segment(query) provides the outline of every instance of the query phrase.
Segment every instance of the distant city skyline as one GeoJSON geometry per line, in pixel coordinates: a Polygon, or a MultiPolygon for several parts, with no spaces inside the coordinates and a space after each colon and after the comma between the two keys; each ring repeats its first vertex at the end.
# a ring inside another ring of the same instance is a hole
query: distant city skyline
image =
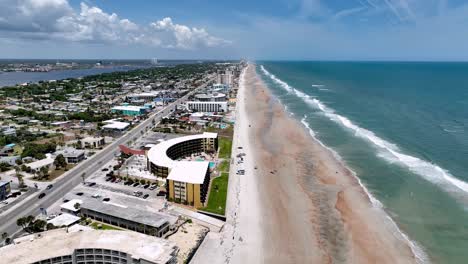
{"type": "Polygon", "coordinates": [[[429,60],[468,61],[468,37],[464,34],[468,15],[468,1],[456,0],[355,0],[346,1],[328,0],[226,1],[193,1],[161,2],[137,0],[131,2],[122,0],[109,1],[101,0],[5,0],[0,3],[0,58],[41,59],[209,59],[235,59],[244,58],[256,60],[429,60]]]}

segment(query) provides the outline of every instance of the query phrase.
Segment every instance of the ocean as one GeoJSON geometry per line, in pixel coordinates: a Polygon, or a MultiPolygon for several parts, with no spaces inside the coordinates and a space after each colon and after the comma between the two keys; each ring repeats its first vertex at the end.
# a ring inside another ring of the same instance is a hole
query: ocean
{"type": "Polygon", "coordinates": [[[382,206],[398,227],[424,254],[433,263],[467,263],[468,255],[468,63],[422,62],[267,62],[259,61],[256,70],[285,108],[310,131],[311,135],[336,152],[349,168],[353,170],[372,195],[375,206],[382,206]]]}

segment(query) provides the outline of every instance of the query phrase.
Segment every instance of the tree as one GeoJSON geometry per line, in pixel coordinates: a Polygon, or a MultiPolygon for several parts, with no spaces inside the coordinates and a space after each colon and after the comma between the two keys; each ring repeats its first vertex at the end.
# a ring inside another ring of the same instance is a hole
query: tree
{"type": "Polygon", "coordinates": [[[64,168],[68,165],[67,164],[65,157],[64,158],[63,154],[58,154],[60,155],[57,155],[54,161],[54,164],[56,168],[64,168]]]}
{"type": "Polygon", "coordinates": [[[49,174],[48,175],[49,171],[49,170],[47,166],[42,167],[40,168],[40,172],[41,176],[40,175],[41,180],[43,178],[48,178],[49,174]]]}

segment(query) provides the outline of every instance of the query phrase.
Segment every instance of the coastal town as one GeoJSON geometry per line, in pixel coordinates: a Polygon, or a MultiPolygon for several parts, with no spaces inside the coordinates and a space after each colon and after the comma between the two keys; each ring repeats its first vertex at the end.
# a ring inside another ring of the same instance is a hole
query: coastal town
{"type": "MultiPolygon", "coordinates": [[[[241,72],[245,66],[245,62],[204,62],[109,73],[59,80],[50,80],[4,87],[0,91],[0,171],[0,216],[5,220],[0,224],[1,242],[0,254],[8,260],[20,263],[106,263],[140,263],[143,259],[147,263],[188,263],[204,239],[211,232],[219,233],[223,228],[226,217],[226,203],[231,163],[235,160],[240,164],[243,160],[242,155],[232,158],[232,144],[236,115],[236,104],[241,72]],[[147,241],[149,253],[112,244],[114,237],[130,240],[147,241]],[[95,249],[82,252],[73,246],[77,239],[89,241],[87,246],[95,249]],[[57,240],[73,243],[57,256],[60,247],[57,240]],[[54,249],[43,252],[38,245],[45,243],[54,249]]],[[[236,169],[236,176],[244,174],[244,169],[236,169]]]]}

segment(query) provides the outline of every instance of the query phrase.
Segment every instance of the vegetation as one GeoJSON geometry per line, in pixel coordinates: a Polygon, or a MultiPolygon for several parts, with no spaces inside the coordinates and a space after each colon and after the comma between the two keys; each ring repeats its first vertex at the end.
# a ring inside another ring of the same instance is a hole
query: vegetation
{"type": "Polygon", "coordinates": [[[219,154],[219,158],[229,159],[231,158],[232,140],[233,139],[227,138],[219,138],[219,149],[220,147],[219,154]]]}
{"type": "Polygon", "coordinates": [[[221,172],[229,172],[229,169],[230,165],[228,160],[225,160],[221,162],[218,166],[218,170],[221,172]]]}
{"type": "Polygon", "coordinates": [[[116,227],[102,223],[98,222],[94,222],[90,224],[91,227],[97,230],[123,230],[120,228],[116,227]]]}
{"type": "Polygon", "coordinates": [[[24,231],[31,234],[34,233],[45,231],[47,227],[47,222],[43,220],[37,219],[35,219],[35,217],[31,215],[24,217],[17,219],[16,225],[21,227],[24,231]]]}
{"type": "Polygon", "coordinates": [[[64,158],[63,154],[59,154],[59,156],[58,154],[54,161],[54,164],[57,169],[61,168],[65,168],[67,165],[67,163],[65,157],[64,158]]]}
{"type": "Polygon", "coordinates": [[[220,177],[213,179],[212,182],[209,195],[208,204],[206,207],[200,209],[200,210],[217,214],[223,215],[225,214],[225,210],[227,194],[228,183],[229,175],[227,172],[223,172],[220,177]]]}
{"type": "Polygon", "coordinates": [[[43,159],[46,157],[45,154],[54,152],[56,149],[56,144],[52,143],[40,144],[31,143],[27,143],[25,146],[23,151],[21,155],[22,158],[30,156],[36,159],[43,159]]]}

